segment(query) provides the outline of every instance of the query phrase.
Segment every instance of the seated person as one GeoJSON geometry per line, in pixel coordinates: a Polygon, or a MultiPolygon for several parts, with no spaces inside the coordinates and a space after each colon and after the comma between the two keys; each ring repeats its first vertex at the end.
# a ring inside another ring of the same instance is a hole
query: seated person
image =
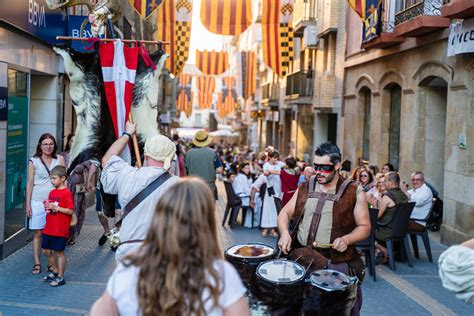
{"type": "Polygon", "coordinates": [[[395,213],[396,205],[403,203],[407,203],[408,199],[404,192],[400,188],[400,178],[397,172],[388,172],[385,176],[385,186],[387,190],[382,196],[379,206],[378,218],[379,226],[376,232],[377,245],[376,246],[376,256],[380,258],[383,256],[383,262],[387,262],[387,251],[385,247],[385,241],[391,237],[392,228],[390,223],[395,213]]]}
{"type": "Polygon", "coordinates": [[[432,204],[433,195],[431,190],[426,184],[424,180],[424,175],[421,171],[417,171],[411,175],[412,189],[406,191],[406,186],[402,186],[402,189],[408,197],[410,201],[416,203],[411,215],[411,219],[408,225],[408,230],[417,231],[424,231],[426,222],[416,221],[415,220],[425,219],[428,215],[430,211],[432,204]]]}

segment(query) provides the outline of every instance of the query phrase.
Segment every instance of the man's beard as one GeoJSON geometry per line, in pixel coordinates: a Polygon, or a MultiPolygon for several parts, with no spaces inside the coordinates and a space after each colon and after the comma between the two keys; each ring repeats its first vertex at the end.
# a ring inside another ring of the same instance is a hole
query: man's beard
{"type": "Polygon", "coordinates": [[[319,184],[325,184],[329,183],[335,178],[337,171],[335,170],[329,174],[326,175],[322,173],[318,172],[316,174],[316,178],[319,184]]]}

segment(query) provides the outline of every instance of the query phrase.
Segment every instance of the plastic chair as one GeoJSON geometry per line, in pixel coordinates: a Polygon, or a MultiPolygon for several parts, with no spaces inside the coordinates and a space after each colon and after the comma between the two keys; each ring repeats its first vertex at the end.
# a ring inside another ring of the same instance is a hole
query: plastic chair
{"type": "Polygon", "coordinates": [[[355,244],[357,248],[364,253],[366,266],[369,268],[369,273],[373,278],[375,282],[376,280],[375,257],[375,232],[377,227],[378,215],[378,209],[373,208],[369,208],[369,211],[371,227],[370,235],[364,240],[355,244]]]}
{"type": "Polygon", "coordinates": [[[403,203],[396,205],[395,213],[392,219],[388,224],[384,225],[379,225],[379,227],[391,225],[390,226],[392,229],[391,237],[386,240],[387,245],[387,249],[389,257],[389,267],[395,272],[394,245],[394,241],[400,241],[400,249],[402,253],[402,258],[406,258],[410,267],[413,267],[412,263],[412,259],[407,236],[407,230],[408,222],[410,218],[412,212],[416,202],[411,202],[409,203],[403,203]]]}
{"type": "MultiPolygon", "coordinates": [[[[429,238],[428,230],[427,226],[425,226],[423,231],[413,231],[415,230],[408,231],[411,240],[415,258],[419,259],[419,254],[417,238],[418,235],[421,236],[426,250],[429,261],[429,262],[433,262],[431,248],[429,238]]],[[[433,211],[433,209],[437,200],[438,199],[434,198],[432,200],[432,205],[427,215],[424,219],[410,219],[422,222],[426,224],[430,218],[433,211]]]]}
{"type": "Polygon", "coordinates": [[[225,226],[225,223],[230,211],[229,224],[229,226],[233,226],[237,217],[239,209],[240,209],[242,204],[242,200],[234,192],[232,184],[228,181],[223,181],[227,197],[227,203],[226,205],[222,223],[222,226],[225,226]]]}

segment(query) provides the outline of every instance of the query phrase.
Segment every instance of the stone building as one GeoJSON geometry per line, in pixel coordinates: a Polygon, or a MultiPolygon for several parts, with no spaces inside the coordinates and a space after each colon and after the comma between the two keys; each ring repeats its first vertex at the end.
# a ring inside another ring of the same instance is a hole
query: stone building
{"type": "Polygon", "coordinates": [[[347,17],[347,43],[345,63],[344,94],[344,140],[343,147],[344,157],[354,162],[361,157],[378,166],[390,161],[399,171],[403,179],[408,182],[413,171],[420,170],[425,173],[425,177],[439,192],[444,202],[444,214],[441,235],[442,241],[450,244],[459,242],[473,236],[474,232],[474,144],[472,138],[474,111],[473,94],[474,64],[472,53],[447,57],[447,50],[450,19],[468,18],[474,16],[474,3],[465,1],[444,1],[440,0],[424,1],[402,1],[386,0],[382,2],[385,9],[382,15],[382,33],[377,37],[361,44],[361,22],[358,16],[350,10],[347,17]],[[467,140],[467,144],[460,144],[460,140],[467,140]]]}

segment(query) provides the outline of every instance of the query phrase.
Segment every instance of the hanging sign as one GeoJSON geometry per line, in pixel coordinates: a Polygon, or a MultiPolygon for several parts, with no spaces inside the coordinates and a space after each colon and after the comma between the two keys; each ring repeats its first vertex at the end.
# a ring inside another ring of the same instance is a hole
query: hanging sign
{"type": "Polygon", "coordinates": [[[451,24],[450,28],[450,32],[448,40],[447,56],[454,56],[458,54],[466,53],[470,53],[474,52],[474,18],[466,19],[462,21],[451,24]]]}

